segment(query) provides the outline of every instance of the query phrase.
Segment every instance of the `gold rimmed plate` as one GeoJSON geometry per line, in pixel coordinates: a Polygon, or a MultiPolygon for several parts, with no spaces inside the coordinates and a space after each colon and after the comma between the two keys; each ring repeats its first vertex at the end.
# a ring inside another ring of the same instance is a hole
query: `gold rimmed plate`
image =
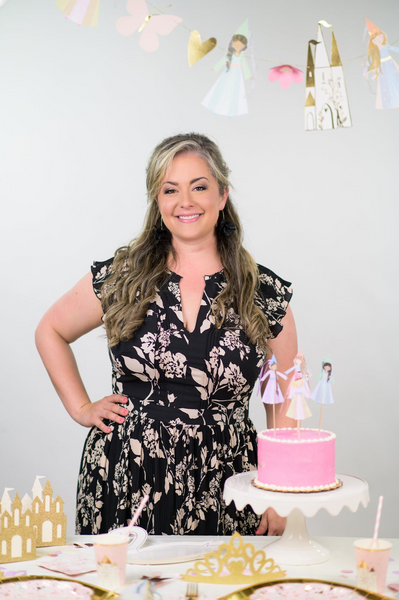
{"type": "MultiPolygon", "coordinates": [[[[346,584],[328,581],[328,580],[305,579],[291,578],[285,578],[281,580],[258,584],[238,590],[218,599],[221,600],[246,600],[257,591],[263,588],[291,583],[302,583],[308,585],[326,584],[331,586],[331,588],[343,588],[351,590],[364,598],[368,600],[389,600],[387,596],[381,595],[375,592],[371,592],[367,590],[346,584]]],[[[352,596],[347,596],[343,597],[343,600],[351,600],[357,598],[355,594],[352,596]]],[[[323,600],[323,596],[328,600],[328,594],[319,593],[318,597],[323,600]]],[[[306,600],[306,595],[301,596],[301,600],[306,600]]]]}
{"type": "MultiPolygon", "coordinates": [[[[119,593],[108,590],[80,581],[72,579],[41,575],[27,575],[25,576],[17,576],[0,579],[0,586],[9,583],[27,582],[32,581],[47,580],[58,581],[61,583],[71,582],[90,589],[93,593],[89,600],[113,600],[119,597],[119,593]]],[[[71,588],[71,600],[76,597],[71,588]]],[[[63,591],[65,594],[65,589],[63,591]]]]}

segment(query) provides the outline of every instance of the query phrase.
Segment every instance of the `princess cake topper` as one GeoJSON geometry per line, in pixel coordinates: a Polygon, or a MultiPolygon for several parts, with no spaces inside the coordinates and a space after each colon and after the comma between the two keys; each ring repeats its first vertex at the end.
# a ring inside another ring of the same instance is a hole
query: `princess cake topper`
{"type": "Polygon", "coordinates": [[[301,421],[313,415],[312,414],[307,404],[306,400],[308,397],[305,381],[302,375],[295,370],[294,373],[294,380],[292,384],[292,398],[286,416],[295,419],[297,422],[298,439],[300,439],[300,425],[301,421]]]}
{"type": "Polygon", "coordinates": [[[391,55],[391,52],[399,53],[399,47],[388,45],[386,33],[382,32],[379,28],[366,18],[367,27],[370,39],[368,45],[368,56],[364,66],[364,76],[368,79],[370,72],[373,80],[377,82],[376,105],[377,109],[399,109],[399,67],[391,55]]]}
{"type": "Polygon", "coordinates": [[[292,376],[291,376],[287,390],[286,397],[289,401],[292,399],[294,392],[293,385],[295,378],[295,373],[299,374],[303,378],[306,391],[306,397],[309,398],[311,393],[309,382],[309,378],[311,377],[311,372],[307,367],[305,357],[300,349],[293,361],[293,367],[284,372],[287,375],[292,372],[292,376]]]}
{"type": "Polygon", "coordinates": [[[227,52],[214,67],[215,72],[224,67],[223,71],[202,102],[204,107],[210,110],[215,114],[230,117],[243,115],[248,113],[247,96],[245,86],[245,80],[252,78],[252,74],[244,53],[247,50],[250,37],[248,22],[247,18],[230,39],[227,52]]]}
{"type": "Polygon", "coordinates": [[[334,402],[331,388],[331,384],[335,382],[332,376],[332,364],[331,360],[328,355],[322,362],[322,369],[320,374],[318,378],[318,382],[314,390],[311,395],[311,398],[319,404],[321,405],[320,413],[319,426],[319,431],[320,433],[323,405],[328,404],[333,404],[334,402]]]}
{"type": "Polygon", "coordinates": [[[275,405],[284,402],[284,397],[281,391],[278,381],[278,376],[286,380],[288,376],[278,371],[278,366],[274,353],[272,358],[266,362],[261,371],[259,379],[259,389],[261,392],[262,399],[265,404],[273,404],[273,423],[274,435],[276,435],[275,418],[275,405]],[[265,382],[263,386],[261,384],[265,382]]]}

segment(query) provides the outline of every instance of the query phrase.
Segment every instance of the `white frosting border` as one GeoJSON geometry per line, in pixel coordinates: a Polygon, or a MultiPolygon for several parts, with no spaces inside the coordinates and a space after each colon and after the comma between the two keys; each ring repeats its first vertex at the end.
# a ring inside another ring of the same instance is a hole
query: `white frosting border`
{"type": "MultiPolygon", "coordinates": [[[[258,433],[258,438],[268,440],[276,443],[289,444],[297,444],[316,443],[320,443],[330,441],[336,438],[336,434],[325,430],[320,430],[320,432],[329,434],[329,436],[325,438],[321,439],[318,436],[313,439],[302,439],[284,440],[275,438],[273,434],[274,429],[268,429],[258,433]]],[[[292,430],[296,431],[295,428],[276,428],[276,431],[281,431],[292,430]]],[[[313,431],[319,433],[319,429],[312,429],[304,429],[301,431],[313,431]]]]}
{"type": "Polygon", "coordinates": [[[342,481],[338,479],[335,479],[334,483],[329,484],[322,486],[316,486],[312,487],[310,486],[304,487],[278,486],[271,484],[264,483],[259,481],[257,477],[252,480],[252,483],[255,487],[263,489],[268,491],[272,491],[288,493],[307,493],[327,491],[335,489],[343,485],[342,481]]]}

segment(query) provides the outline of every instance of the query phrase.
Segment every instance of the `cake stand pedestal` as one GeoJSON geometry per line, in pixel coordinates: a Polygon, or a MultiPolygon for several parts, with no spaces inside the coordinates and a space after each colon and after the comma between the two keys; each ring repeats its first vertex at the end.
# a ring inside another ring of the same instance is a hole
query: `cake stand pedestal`
{"type": "Polygon", "coordinates": [[[309,537],[306,526],[306,517],[312,517],[321,509],[325,509],[333,516],[338,515],[344,506],[348,507],[353,512],[357,512],[360,502],[365,508],[369,501],[369,491],[367,482],[354,476],[343,474],[336,474],[336,478],[343,482],[343,486],[334,490],[315,493],[285,493],[268,491],[257,488],[252,484],[252,480],[257,476],[257,471],[250,471],[230,477],[225,483],[224,492],[224,499],[228,506],[233,500],[238,510],[242,510],[246,505],[250,505],[256,514],[261,515],[270,507],[276,510],[279,515],[287,518],[286,529],[281,537],[267,546],[267,556],[274,559],[276,563],[286,565],[309,565],[321,563],[327,561],[330,555],[329,551],[309,537]]]}

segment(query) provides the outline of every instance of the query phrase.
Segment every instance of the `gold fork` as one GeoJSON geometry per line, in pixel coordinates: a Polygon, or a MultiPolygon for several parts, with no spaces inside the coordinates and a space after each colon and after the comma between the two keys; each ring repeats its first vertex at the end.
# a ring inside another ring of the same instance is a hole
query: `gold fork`
{"type": "Polygon", "coordinates": [[[188,582],[185,597],[189,600],[196,600],[198,597],[198,584],[195,582],[188,582]]]}

